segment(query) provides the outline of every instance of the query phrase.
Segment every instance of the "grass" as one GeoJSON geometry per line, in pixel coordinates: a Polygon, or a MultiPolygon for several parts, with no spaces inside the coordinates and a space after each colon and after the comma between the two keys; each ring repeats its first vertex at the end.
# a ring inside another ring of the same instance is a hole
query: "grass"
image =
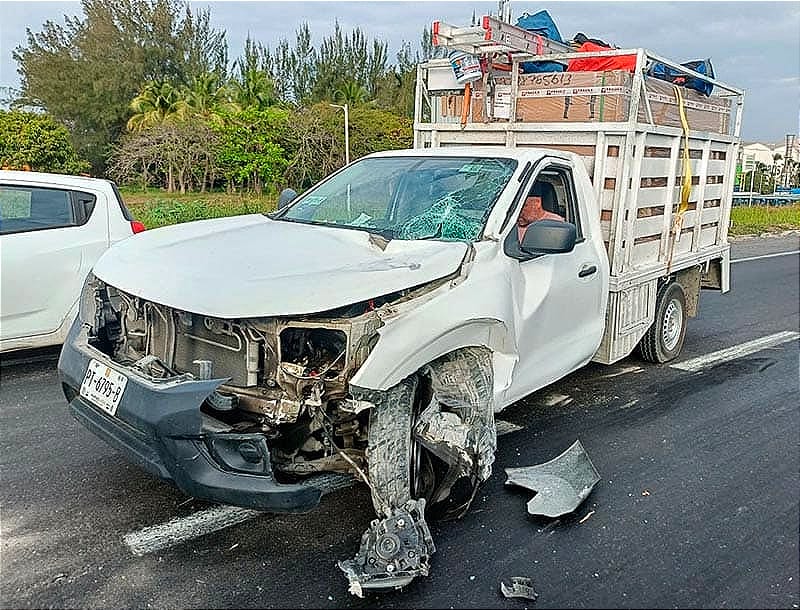
{"type": "Polygon", "coordinates": [[[741,235],[758,234],[768,232],[795,229],[800,229],[800,204],[781,206],[735,206],[731,212],[731,226],[729,231],[730,235],[741,235]]]}
{"type": "Polygon", "coordinates": [[[276,208],[277,196],[271,193],[261,195],[242,193],[210,192],[204,193],[168,193],[162,190],[150,189],[144,191],[136,189],[121,189],[123,199],[135,218],[143,223],[148,229],[197,220],[246,214],[270,212],[276,208]]]}

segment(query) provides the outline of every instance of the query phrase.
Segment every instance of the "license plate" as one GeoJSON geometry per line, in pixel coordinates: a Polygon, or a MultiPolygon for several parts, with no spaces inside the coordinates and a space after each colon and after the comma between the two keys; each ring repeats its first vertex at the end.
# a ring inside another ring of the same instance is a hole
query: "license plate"
{"type": "Polygon", "coordinates": [[[80,390],[80,395],[111,415],[115,415],[127,383],[127,378],[122,374],[95,359],[91,359],[87,368],[80,390]]]}

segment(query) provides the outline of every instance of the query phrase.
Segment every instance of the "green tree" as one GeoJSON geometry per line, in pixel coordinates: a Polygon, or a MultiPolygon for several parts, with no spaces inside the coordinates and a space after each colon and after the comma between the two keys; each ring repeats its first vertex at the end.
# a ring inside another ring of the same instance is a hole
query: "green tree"
{"type": "Polygon", "coordinates": [[[348,81],[356,83],[365,89],[369,99],[373,99],[377,92],[378,81],[387,69],[387,46],[385,42],[374,40],[370,43],[361,28],[354,28],[350,34],[344,34],[337,20],[333,33],[323,39],[317,56],[314,85],[312,92],[313,99],[317,101],[331,99],[335,91],[341,88],[348,81]]]}
{"type": "Polygon", "coordinates": [[[26,169],[45,172],[76,174],[87,171],[90,165],[78,156],[71,142],[67,129],[48,115],[18,111],[0,111],[0,167],[10,169],[26,169]]]}
{"type": "Polygon", "coordinates": [[[217,161],[223,175],[228,181],[229,188],[238,187],[261,194],[265,188],[274,188],[283,180],[284,172],[288,164],[285,149],[281,144],[289,130],[289,112],[279,108],[260,109],[251,107],[226,117],[223,124],[215,128],[219,138],[219,145],[217,161]]]}
{"type": "MultiPolygon", "coordinates": [[[[292,129],[287,132],[282,142],[287,152],[289,163],[286,169],[286,182],[295,188],[306,188],[345,164],[345,145],[341,112],[332,108],[326,103],[319,103],[309,107],[298,109],[291,114],[290,121],[292,129]]],[[[411,146],[413,138],[411,120],[386,111],[362,105],[354,107],[349,116],[351,159],[381,150],[407,148],[411,146]]]]}
{"type": "Polygon", "coordinates": [[[208,122],[215,122],[219,120],[220,114],[239,111],[240,106],[234,99],[236,92],[234,87],[229,83],[224,82],[218,73],[203,73],[193,78],[189,87],[185,89],[184,96],[188,110],[191,114],[208,122]]]}
{"type": "Polygon", "coordinates": [[[336,102],[341,103],[346,103],[352,106],[366,103],[370,101],[368,91],[361,85],[354,81],[346,81],[341,83],[339,87],[333,93],[332,99],[336,102]]]}
{"type": "Polygon", "coordinates": [[[16,103],[43,109],[70,128],[75,143],[81,154],[90,159],[96,169],[101,169],[111,145],[124,131],[129,114],[129,103],[148,81],[167,81],[176,86],[189,85],[195,76],[209,72],[225,75],[227,70],[227,48],[224,32],[212,29],[208,10],[192,11],[184,0],[82,0],[83,16],[66,18],[63,25],[48,20],[39,32],[27,31],[27,42],[13,52],[21,79],[21,95],[16,103]]]}
{"type": "Polygon", "coordinates": [[[129,106],[133,116],[127,122],[128,131],[141,131],[161,124],[185,120],[190,115],[190,106],[186,98],[186,92],[174,86],[168,81],[148,83],[139,94],[131,102],[129,106]]]}
{"type": "Polygon", "coordinates": [[[162,122],[141,129],[122,138],[110,158],[109,172],[118,182],[127,184],[138,183],[142,186],[163,185],[169,193],[177,190],[182,193],[196,189],[203,191],[214,182],[219,173],[216,157],[220,139],[213,129],[197,118],[190,118],[180,122],[162,122]]]}

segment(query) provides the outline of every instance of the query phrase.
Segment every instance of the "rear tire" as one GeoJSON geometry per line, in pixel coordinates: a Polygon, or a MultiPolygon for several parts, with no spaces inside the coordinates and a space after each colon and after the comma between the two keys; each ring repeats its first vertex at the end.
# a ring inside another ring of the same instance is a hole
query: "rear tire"
{"type": "Polygon", "coordinates": [[[656,302],[655,320],[641,340],[639,346],[640,353],[644,360],[655,363],[664,363],[675,359],[680,353],[684,342],[687,320],[685,295],[681,286],[675,282],[668,282],[659,289],[656,302]]]}

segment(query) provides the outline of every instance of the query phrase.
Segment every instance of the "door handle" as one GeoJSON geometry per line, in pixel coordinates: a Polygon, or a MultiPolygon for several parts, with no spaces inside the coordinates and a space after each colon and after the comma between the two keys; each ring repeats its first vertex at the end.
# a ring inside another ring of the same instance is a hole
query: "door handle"
{"type": "Polygon", "coordinates": [[[586,264],[581,267],[578,274],[578,277],[581,278],[589,276],[597,272],[597,267],[594,265],[590,265],[586,264]]]}

